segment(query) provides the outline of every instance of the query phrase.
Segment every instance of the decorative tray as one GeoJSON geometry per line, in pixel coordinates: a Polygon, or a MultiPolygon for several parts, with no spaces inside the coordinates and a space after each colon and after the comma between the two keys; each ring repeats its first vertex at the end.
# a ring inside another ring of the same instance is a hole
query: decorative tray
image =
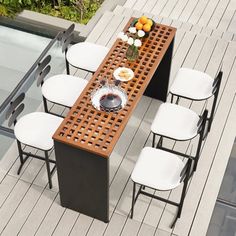
{"type": "Polygon", "coordinates": [[[112,85],[108,85],[110,86],[104,86],[97,89],[92,92],[91,97],[91,101],[93,106],[98,110],[100,110],[108,112],[115,112],[121,109],[126,105],[127,101],[127,95],[125,91],[119,87],[112,85]]]}

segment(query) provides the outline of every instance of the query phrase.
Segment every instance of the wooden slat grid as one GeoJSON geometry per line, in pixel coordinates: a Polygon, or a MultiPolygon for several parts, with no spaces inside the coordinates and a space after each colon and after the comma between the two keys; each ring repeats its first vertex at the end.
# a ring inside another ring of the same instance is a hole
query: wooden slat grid
{"type": "MultiPolygon", "coordinates": [[[[145,90],[174,37],[176,29],[172,27],[159,24],[156,25],[147,38],[143,38],[143,42],[142,46],[139,50],[139,58],[134,62],[128,62],[125,56],[127,48],[127,44],[118,39],[115,43],[81,95],[76,102],[62,124],[56,132],[53,138],[57,141],[63,142],[88,151],[95,153],[104,157],[109,157],[131,114],[145,90]],[[120,66],[124,66],[130,68],[134,71],[134,78],[128,82],[122,83],[121,87],[126,91],[128,97],[128,101],[124,108],[116,112],[107,113],[103,111],[99,111],[94,108],[91,103],[91,93],[99,86],[101,79],[106,78],[108,79],[109,83],[112,83],[114,70],[120,66]]],[[[126,32],[134,18],[131,18],[124,29],[126,32]]]]}

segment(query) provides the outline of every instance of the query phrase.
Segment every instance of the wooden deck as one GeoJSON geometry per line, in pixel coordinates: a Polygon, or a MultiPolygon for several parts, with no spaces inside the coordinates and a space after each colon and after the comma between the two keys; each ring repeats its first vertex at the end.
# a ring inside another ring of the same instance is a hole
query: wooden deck
{"type": "MultiPolygon", "coordinates": [[[[20,235],[25,236],[40,235],[102,236],[114,236],[118,235],[127,236],[139,235],[178,236],[185,236],[189,235],[200,236],[206,235],[208,225],[233,142],[236,128],[236,101],[235,97],[236,87],[236,44],[234,37],[236,22],[235,10],[236,6],[236,1],[218,0],[201,1],[185,0],[128,0],[123,7],[118,7],[112,12],[106,12],[86,40],[110,47],[131,16],[138,16],[147,11],[155,21],[171,25],[178,28],[176,37],[171,75],[171,82],[180,66],[184,66],[204,71],[214,76],[219,66],[223,61],[223,79],[212,129],[204,143],[197,171],[191,180],[188,190],[181,218],[172,231],[169,226],[176,211],[175,207],[153,200],[144,196],[140,196],[135,206],[134,220],[128,217],[131,205],[131,184],[130,175],[143,145],[151,145],[150,134],[150,125],[161,102],[144,96],[135,110],[110,157],[110,220],[109,225],[60,206],[60,201],[58,192],[57,175],[53,176],[53,189],[49,190],[47,184],[46,168],[42,161],[30,158],[25,165],[20,176],[16,174],[19,162],[15,143],[1,161],[0,167],[0,235],[20,235]]],[[[212,100],[206,104],[201,102],[191,103],[181,99],[180,104],[191,108],[200,114],[205,106],[210,106],[212,100]]],[[[191,143],[187,142],[175,143],[167,141],[163,144],[180,151],[187,152],[191,143]]],[[[177,198],[180,191],[177,189],[171,192],[157,192],[149,191],[153,194],[158,194],[173,199],[177,198]]],[[[87,74],[80,71],[74,71],[77,75],[89,78],[87,74]]],[[[57,107],[51,107],[54,111],[60,109],[57,107]]]]}

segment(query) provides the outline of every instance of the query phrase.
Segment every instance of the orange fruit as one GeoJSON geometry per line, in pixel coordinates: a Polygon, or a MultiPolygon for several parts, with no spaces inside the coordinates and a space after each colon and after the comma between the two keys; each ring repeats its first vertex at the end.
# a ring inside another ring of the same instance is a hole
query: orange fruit
{"type": "Polygon", "coordinates": [[[139,18],[139,22],[143,24],[143,25],[147,23],[148,19],[146,16],[142,16],[139,18]]]}
{"type": "Polygon", "coordinates": [[[151,25],[150,24],[146,24],[143,26],[143,30],[146,32],[150,32],[151,28],[151,25]]]}
{"type": "Polygon", "coordinates": [[[151,27],[153,25],[153,21],[150,19],[148,19],[147,21],[147,25],[148,23],[151,27]]]}
{"type": "Polygon", "coordinates": [[[138,30],[142,30],[143,26],[144,25],[139,22],[138,21],[135,25],[136,29],[138,30]]]}

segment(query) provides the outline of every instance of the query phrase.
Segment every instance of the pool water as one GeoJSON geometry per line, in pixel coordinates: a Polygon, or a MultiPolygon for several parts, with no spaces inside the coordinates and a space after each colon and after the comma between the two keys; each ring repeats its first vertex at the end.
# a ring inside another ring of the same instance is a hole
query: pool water
{"type": "Polygon", "coordinates": [[[0,103],[2,103],[9,94],[23,77],[39,56],[45,47],[47,46],[51,39],[38,36],[2,26],[0,26],[0,103]]]}
{"type": "MultiPolygon", "coordinates": [[[[0,25],[0,105],[8,97],[11,92],[22,79],[26,73],[31,67],[35,62],[46,47],[52,39],[40,36],[14,29],[3,26],[0,25]]],[[[36,110],[42,101],[41,89],[37,87],[35,81],[26,93],[26,97],[24,101],[25,105],[25,109],[24,113],[28,113],[36,110]]],[[[52,70],[51,75],[64,72],[65,66],[64,57],[61,51],[61,46],[57,42],[50,50],[49,52],[54,59],[51,63],[52,70]]],[[[14,140],[8,137],[6,137],[0,134],[0,159],[2,158],[14,140]]],[[[5,121],[3,126],[6,126],[5,121]]]]}

